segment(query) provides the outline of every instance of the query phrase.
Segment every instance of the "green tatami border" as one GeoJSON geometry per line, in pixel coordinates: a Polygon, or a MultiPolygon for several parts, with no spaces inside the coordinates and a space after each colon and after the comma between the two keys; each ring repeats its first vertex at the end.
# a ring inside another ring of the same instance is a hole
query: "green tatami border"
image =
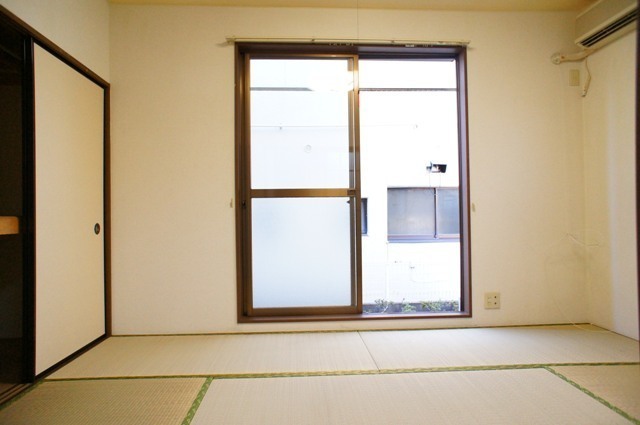
{"type": "Polygon", "coordinates": [[[123,376],[91,377],[52,379],[47,378],[37,383],[19,395],[0,406],[0,411],[17,402],[44,383],[83,381],[130,380],[177,379],[201,379],[205,380],[190,407],[181,425],[190,425],[207,393],[210,386],[214,380],[247,379],[290,378],[355,376],[421,373],[489,371],[512,370],[543,369],[551,373],[615,412],[636,425],[640,425],[640,419],[633,416],[612,403],[570,379],[552,368],[556,367],[579,366],[595,367],[600,366],[625,366],[640,365],[640,362],[596,362],[594,363],[559,363],[470,366],[461,366],[365,370],[318,371],[221,374],[165,375],[141,376],[123,376]]]}
{"type": "MultiPolygon", "coordinates": [[[[569,378],[561,373],[553,369],[553,366],[545,367],[544,368],[556,376],[578,389],[595,400],[629,420],[636,425],[640,425],[640,418],[636,418],[618,407],[579,384],[569,378]]],[[[613,364],[589,365],[581,364],[576,366],[613,366],[632,365],[636,365],[639,363],[634,363],[632,364],[613,364]]],[[[568,367],[573,365],[564,365],[568,367]]]]}

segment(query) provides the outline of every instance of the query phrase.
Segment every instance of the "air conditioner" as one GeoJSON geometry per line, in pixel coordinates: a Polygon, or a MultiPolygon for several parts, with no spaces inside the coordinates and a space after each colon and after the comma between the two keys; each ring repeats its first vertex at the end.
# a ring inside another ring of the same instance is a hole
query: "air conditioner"
{"type": "Polygon", "coordinates": [[[637,27],[637,20],[638,4],[637,0],[599,0],[579,15],[576,19],[576,44],[585,49],[596,49],[628,33],[637,27]]]}

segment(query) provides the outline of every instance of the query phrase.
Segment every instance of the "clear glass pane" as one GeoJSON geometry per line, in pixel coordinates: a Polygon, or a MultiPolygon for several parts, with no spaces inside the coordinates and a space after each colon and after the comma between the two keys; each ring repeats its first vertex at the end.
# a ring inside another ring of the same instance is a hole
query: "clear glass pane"
{"type": "Polygon", "coordinates": [[[350,64],[352,59],[338,58],[304,58],[300,59],[251,59],[251,74],[250,78],[252,90],[268,88],[275,89],[287,88],[291,89],[313,91],[350,91],[353,87],[353,79],[350,64]]]}
{"type": "Polygon", "coordinates": [[[367,198],[368,220],[367,236],[361,238],[362,247],[363,307],[365,314],[389,314],[432,313],[460,310],[461,281],[460,262],[460,243],[456,238],[434,239],[434,205],[433,190],[440,187],[455,188],[459,187],[458,92],[454,90],[437,90],[411,91],[412,88],[456,88],[456,62],[398,61],[359,60],[360,87],[378,89],[360,92],[360,131],[361,197],[367,198]],[[398,203],[408,202],[410,188],[423,194],[412,205],[404,206],[405,212],[401,212],[398,203]],[[430,172],[427,168],[431,163],[448,165],[445,173],[430,172]],[[425,228],[407,224],[410,220],[419,220],[425,228]],[[408,237],[410,233],[428,233],[429,236],[408,237]],[[392,232],[406,233],[390,240],[392,232]],[[384,90],[385,88],[410,90],[384,90]],[[416,210],[422,210],[422,218],[416,210]]]}
{"type": "Polygon", "coordinates": [[[350,60],[344,59],[323,59],[273,60],[253,59],[251,63],[251,181],[253,189],[310,188],[346,188],[350,186],[350,141],[349,118],[350,99],[353,83],[350,60]]]}
{"type": "Polygon", "coordinates": [[[459,235],[460,231],[460,224],[459,196],[458,189],[444,188],[439,188],[437,191],[437,226],[439,235],[459,235]]]}
{"type": "Polygon", "coordinates": [[[434,194],[433,189],[422,189],[390,188],[388,191],[387,203],[388,201],[388,232],[390,240],[397,239],[418,239],[433,238],[435,235],[435,211],[434,194]]]}
{"type": "Polygon", "coordinates": [[[270,198],[266,199],[254,199],[252,203],[252,236],[253,304],[254,308],[300,307],[321,306],[349,306],[351,302],[351,264],[350,209],[349,198],[270,198]]]}
{"type": "Polygon", "coordinates": [[[359,85],[361,89],[374,88],[446,88],[453,89],[457,88],[456,79],[456,60],[403,61],[395,60],[359,60],[359,85]]]}

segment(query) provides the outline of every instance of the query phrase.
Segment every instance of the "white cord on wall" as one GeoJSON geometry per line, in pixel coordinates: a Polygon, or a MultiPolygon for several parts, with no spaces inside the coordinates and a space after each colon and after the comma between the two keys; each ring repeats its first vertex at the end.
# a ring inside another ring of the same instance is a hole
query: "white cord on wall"
{"type": "Polygon", "coordinates": [[[570,54],[565,54],[557,53],[551,56],[551,62],[557,65],[566,62],[579,62],[584,60],[587,73],[587,76],[581,92],[581,97],[586,97],[588,92],[591,80],[591,75],[590,70],[588,66],[588,58],[595,50],[586,49],[579,52],[570,54]]]}
{"type": "Polygon", "coordinates": [[[587,73],[587,75],[581,94],[582,97],[586,97],[590,85],[591,79],[591,75],[590,70],[588,64],[588,55],[584,60],[587,73]]]}
{"type": "Polygon", "coordinates": [[[557,53],[551,56],[552,63],[556,64],[560,64],[564,62],[572,62],[581,61],[590,55],[594,51],[592,50],[586,49],[576,53],[568,54],[557,53]]]}

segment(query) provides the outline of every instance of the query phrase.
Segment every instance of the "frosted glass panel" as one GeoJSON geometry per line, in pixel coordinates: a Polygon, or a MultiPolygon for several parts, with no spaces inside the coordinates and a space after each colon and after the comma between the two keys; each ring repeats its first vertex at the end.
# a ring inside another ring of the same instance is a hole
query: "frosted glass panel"
{"type": "Polygon", "coordinates": [[[351,302],[351,274],[350,205],[347,198],[272,198],[268,199],[254,199],[252,203],[252,236],[253,308],[330,306],[349,306],[351,302]]]}
{"type": "Polygon", "coordinates": [[[266,127],[252,129],[252,188],[259,189],[306,188],[310,189],[321,188],[349,188],[348,128],[344,127],[287,128],[266,127]]]}
{"type": "Polygon", "coordinates": [[[341,59],[321,60],[302,59],[298,60],[272,60],[256,59],[251,61],[251,180],[253,189],[338,188],[348,188],[350,181],[350,159],[349,100],[353,79],[350,69],[350,60],[341,59]]]}

